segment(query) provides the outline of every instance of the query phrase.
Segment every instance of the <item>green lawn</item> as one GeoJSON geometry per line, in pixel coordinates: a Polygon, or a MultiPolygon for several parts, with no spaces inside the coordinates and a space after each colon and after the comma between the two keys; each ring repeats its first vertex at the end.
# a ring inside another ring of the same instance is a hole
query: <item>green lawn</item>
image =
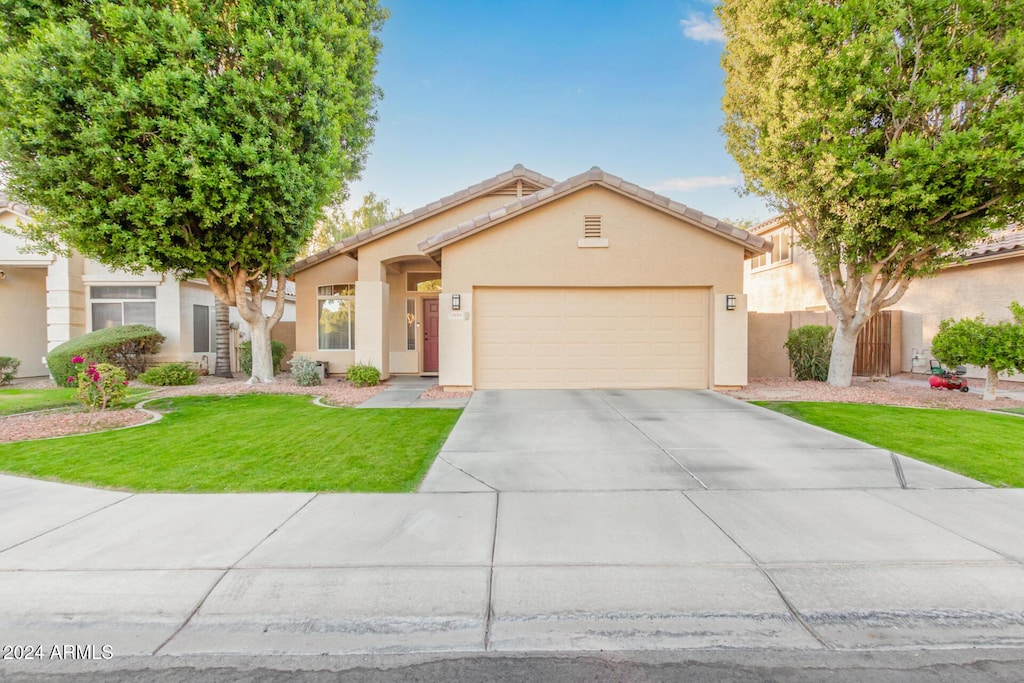
{"type": "Polygon", "coordinates": [[[1005,487],[1024,487],[1024,419],[1014,416],[967,410],[947,410],[904,408],[878,405],[803,402],[757,402],[757,404],[846,436],[954,471],[994,486],[1005,487]]]}
{"type": "MultiPolygon", "coordinates": [[[[50,389],[0,389],[0,416],[9,415],[40,410],[80,405],[76,398],[76,389],[54,388],[50,389]]],[[[131,406],[152,390],[141,388],[129,388],[127,395],[127,399],[124,403],[131,406]]]]}
{"type": "Polygon", "coordinates": [[[308,396],[251,394],[238,396],[212,396],[160,399],[146,405],[167,413],[158,423],[133,429],[51,440],[0,445],[0,471],[104,487],[142,491],[324,491],[401,492],[415,490],[462,411],[438,409],[337,409],[314,406],[308,396]]]}

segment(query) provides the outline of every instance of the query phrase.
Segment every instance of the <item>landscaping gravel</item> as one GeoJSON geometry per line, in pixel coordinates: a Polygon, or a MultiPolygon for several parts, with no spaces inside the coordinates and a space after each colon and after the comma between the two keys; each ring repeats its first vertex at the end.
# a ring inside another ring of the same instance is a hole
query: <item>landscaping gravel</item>
{"type": "MultiPolygon", "coordinates": [[[[926,376],[905,374],[891,378],[875,381],[865,378],[854,378],[853,385],[845,388],[834,387],[822,382],[801,381],[785,378],[753,378],[746,387],[732,390],[721,390],[724,394],[751,401],[803,401],[860,403],[927,408],[986,410],[1001,408],[1024,407],[1024,402],[1001,396],[993,401],[982,401],[983,380],[971,380],[970,392],[966,393],[928,387],[926,376]]],[[[1024,386],[1019,382],[1000,382],[1000,389],[1024,391],[1024,386]]]]}

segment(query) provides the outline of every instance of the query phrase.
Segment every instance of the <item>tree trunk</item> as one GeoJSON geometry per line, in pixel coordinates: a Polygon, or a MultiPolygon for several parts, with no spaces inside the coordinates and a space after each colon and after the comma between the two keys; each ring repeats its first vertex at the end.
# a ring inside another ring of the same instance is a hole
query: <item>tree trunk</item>
{"type": "Polygon", "coordinates": [[[987,369],[986,380],[984,389],[983,400],[990,401],[997,399],[998,377],[998,371],[990,365],[987,369]]]}
{"type": "Polygon", "coordinates": [[[856,320],[847,324],[841,321],[837,325],[834,335],[828,375],[828,384],[839,387],[849,387],[851,383],[856,351],[857,338],[864,323],[857,324],[856,320]]]}
{"type": "Polygon", "coordinates": [[[271,326],[267,324],[269,320],[265,318],[249,324],[251,341],[252,361],[251,375],[249,383],[266,383],[273,382],[275,376],[272,359],[272,349],[270,335],[271,326]]]}
{"type": "Polygon", "coordinates": [[[228,378],[232,377],[230,351],[230,337],[229,306],[218,299],[215,304],[216,355],[215,376],[228,378]]]}
{"type": "Polygon", "coordinates": [[[222,302],[236,307],[241,317],[249,325],[252,354],[252,368],[249,384],[275,382],[270,339],[270,331],[283,315],[285,298],[285,276],[282,272],[275,277],[277,286],[274,311],[268,316],[263,309],[263,301],[275,280],[271,277],[258,273],[251,274],[236,263],[231,263],[225,273],[212,269],[206,273],[206,279],[216,297],[222,302]]]}

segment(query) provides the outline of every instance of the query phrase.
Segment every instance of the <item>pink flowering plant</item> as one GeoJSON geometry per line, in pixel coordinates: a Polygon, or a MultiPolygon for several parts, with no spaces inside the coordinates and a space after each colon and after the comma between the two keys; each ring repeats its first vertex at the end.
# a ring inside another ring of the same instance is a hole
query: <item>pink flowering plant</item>
{"type": "Polygon", "coordinates": [[[91,410],[104,410],[123,399],[125,395],[128,383],[125,371],[118,367],[107,363],[86,363],[85,359],[80,356],[76,356],[71,360],[78,371],[77,377],[73,376],[68,377],[67,384],[77,384],[77,399],[85,406],[91,410]]]}

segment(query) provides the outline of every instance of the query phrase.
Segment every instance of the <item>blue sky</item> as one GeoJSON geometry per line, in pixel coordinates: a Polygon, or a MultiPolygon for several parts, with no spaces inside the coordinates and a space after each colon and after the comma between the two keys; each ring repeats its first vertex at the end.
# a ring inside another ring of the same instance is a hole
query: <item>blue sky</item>
{"type": "Polygon", "coordinates": [[[381,35],[384,44],[377,80],[385,95],[379,105],[375,139],[361,180],[350,186],[353,201],[369,190],[407,211],[520,164],[559,180],[596,166],[717,217],[763,219],[772,214],[757,197],[739,197],[734,190],[741,177],[719,134],[723,72],[719,65],[722,44],[711,2],[648,1],[641,3],[609,3],[550,0],[507,3],[476,1],[383,0],[392,13],[381,35]]]}

